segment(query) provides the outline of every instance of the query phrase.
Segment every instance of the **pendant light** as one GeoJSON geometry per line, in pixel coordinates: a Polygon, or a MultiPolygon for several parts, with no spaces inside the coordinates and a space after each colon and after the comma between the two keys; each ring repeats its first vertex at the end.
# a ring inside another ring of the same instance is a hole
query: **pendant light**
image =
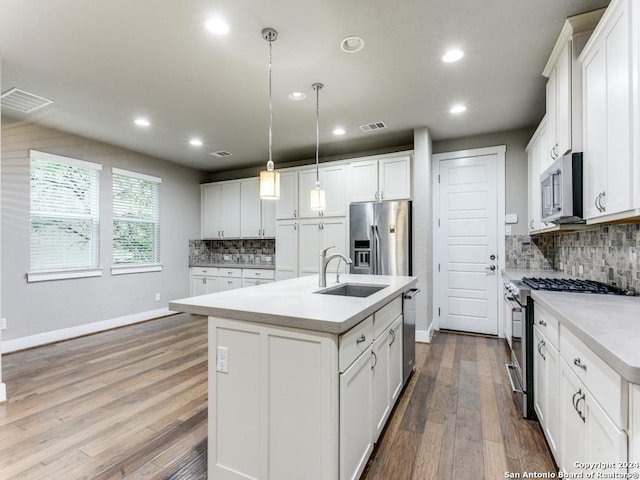
{"type": "Polygon", "coordinates": [[[325,195],[325,191],[320,188],[319,173],[319,91],[325,86],[321,83],[314,83],[312,87],[316,92],[316,154],[315,158],[316,162],[316,180],[315,187],[310,192],[310,209],[316,211],[320,211],[324,210],[326,206],[325,195]]]}
{"type": "Polygon", "coordinates": [[[272,42],[277,39],[277,31],[272,28],[264,28],[262,31],[262,36],[264,40],[268,41],[269,45],[268,73],[269,83],[269,121],[268,142],[269,140],[268,160],[266,170],[260,172],[259,188],[260,190],[260,198],[266,200],[275,200],[279,198],[280,194],[280,173],[275,170],[272,158],[272,84],[271,80],[272,58],[272,42]]]}

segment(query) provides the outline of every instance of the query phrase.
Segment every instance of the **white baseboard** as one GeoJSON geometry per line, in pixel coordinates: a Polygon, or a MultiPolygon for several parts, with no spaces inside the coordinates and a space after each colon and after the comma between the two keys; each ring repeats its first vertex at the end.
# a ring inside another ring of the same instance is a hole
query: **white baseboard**
{"type": "Polygon", "coordinates": [[[166,308],[156,310],[148,311],[97,322],[72,327],[5,341],[0,344],[1,350],[3,354],[22,350],[69,339],[132,324],[138,323],[166,315],[175,314],[175,313],[166,308]]]}
{"type": "Polygon", "coordinates": [[[6,386],[4,383],[0,383],[0,404],[1,404],[7,401],[6,392],[6,386]]]}
{"type": "Polygon", "coordinates": [[[435,329],[433,321],[427,330],[416,330],[415,334],[416,342],[423,343],[431,343],[435,329]]]}

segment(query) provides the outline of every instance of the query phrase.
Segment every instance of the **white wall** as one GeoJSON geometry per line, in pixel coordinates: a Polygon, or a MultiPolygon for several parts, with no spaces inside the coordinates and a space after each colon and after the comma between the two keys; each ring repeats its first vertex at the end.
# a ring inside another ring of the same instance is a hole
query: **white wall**
{"type": "Polygon", "coordinates": [[[431,281],[432,275],[432,162],[432,147],[430,134],[427,128],[414,129],[413,199],[413,275],[418,277],[418,287],[421,291],[416,298],[416,340],[425,342],[430,341],[433,333],[434,321],[432,316],[433,290],[431,281]]]}
{"type": "Polygon", "coordinates": [[[3,348],[5,352],[48,342],[74,335],[146,319],[166,311],[168,300],[189,296],[188,239],[200,237],[200,182],[205,178],[201,172],[85,138],[33,124],[17,123],[2,129],[2,216],[2,316],[7,318],[7,328],[4,332],[3,348]],[[103,164],[100,180],[100,259],[104,274],[100,277],[29,283],[24,276],[29,270],[29,148],[103,164]],[[163,271],[159,272],[112,276],[110,272],[111,260],[111,167],[117,167],[161,177],[160,196],[161,260],[163,271]],[[160,294],[161,301],[154,300],[156,293],[160,294]]]}
{"type": "MultiPolygon", "coordinates": [[[[6,387],[2,380],[2,331],[0,328],[0,403],[6,401],[6,387]]],[[[1,203],[2,185],[1,186],[2,179],[1,168],[0,170],[0,266],[2,265],[4,257],[2,254],[1,245],[2,234],[1,223],[2,216],[1,211],[2,201],[1,203]]],[[[1,141],[2,133],[2,125],[0,120],[0,165],[2,161],[2,139],[1,141]]],[[[0,317],[2,310],[2,295],[0,289],[0,317]]],[[[0,73],[2,70],[2,59],[0,56],[0,73]]],[[[2,277],[2,268],[0,268],[0,284],[2,277]]],[[[2,90],[1,83],[1,77],[0,79],[0,93],[2,90]]]]}

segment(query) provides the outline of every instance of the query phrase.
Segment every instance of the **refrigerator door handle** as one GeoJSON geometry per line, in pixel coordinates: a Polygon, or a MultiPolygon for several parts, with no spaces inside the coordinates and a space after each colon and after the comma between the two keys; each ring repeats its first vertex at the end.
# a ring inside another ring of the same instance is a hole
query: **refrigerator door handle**
{"type": "Polygon", "coordinates": [[[374,232],[375,256],[376,254],[375,263],[374,274],[379,276],[381,270],[380,265],[380,240],[379,233],[377,225],[373,225],[372,228],[374,232]]]}

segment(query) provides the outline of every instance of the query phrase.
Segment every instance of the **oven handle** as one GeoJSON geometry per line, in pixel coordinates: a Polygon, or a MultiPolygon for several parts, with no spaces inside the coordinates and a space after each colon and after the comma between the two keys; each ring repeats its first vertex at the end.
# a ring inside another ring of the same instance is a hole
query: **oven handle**
{"type": "Polygon", "coordinates": [[[505,364],[506,369],[508,378],[511,386],[512,392],[512,393],[516,394],[517,393],[523,393],[523,390],[517,389],[512,378],[511,370],[517,368],[512,364],[514,363],[508,363],[510,364],[505,364]]]}
{"type": "Polygon", "coordinates": [[[517,312],[521,312],[522,310],[522,306],[521,306],[511,297],[507,296],[507,294],[504,294],[504,299],[507,304],[511,307],[512,311],[517,312]]]}

